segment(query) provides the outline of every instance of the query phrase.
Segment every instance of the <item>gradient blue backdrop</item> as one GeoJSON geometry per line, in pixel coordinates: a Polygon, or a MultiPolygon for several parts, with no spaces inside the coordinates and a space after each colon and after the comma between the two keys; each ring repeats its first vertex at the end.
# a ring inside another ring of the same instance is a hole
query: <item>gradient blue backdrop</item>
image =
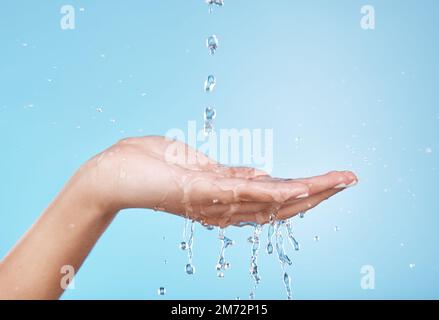
{"type": "MultiPolygon", "coordinates": [[[[342,0],[334,1],[258,1],[228,0],[223,8],[209,15],[203,0],[135,1],[29,1],[2,1],[0,12],[0,133],[2,181],[0,185],[0,256],[4,256],[50,202],[73,172],[89,157],[123,137],[135,135],[163,134],[170,128],[186,128],[188,119],[201,121],[203,106],[213,100],[218,110],[217,128],[274,128],[274,175],[291,177],[319,174],[334,169],[353,169],[361,179],[360,185],[319,206],[303,219],[296,219],[296,234],[303,247],[299,253],[291,252],[294,297],[298,299],[329,299],[439,298],[438,206],[439,100],[438,96],[439,70],[438,20],[439,2],[435,0],[373,1],[342,0]],[[376,9],[376,31],[365,31],[360,28],[360,7],[371,3],[376,9]],[[71,3],[76,9],[76,30],[64,31],[60,28],[60,7],[71,3]],[[368,263],[376,269],[376,290],[362,290],[360,268],[368,263]],[[203,92],[201,83],[210,72],[218,77],[217,90],[209,100],[203,92]],[[215,58],[209,57],[203,41],[212,32],[220,37],[220,48],[215,58]]],[[[214,268],[220,245],[215,232],[197,228],[194,247],[196,275],[191,278],[184,274],[185,253],[178,249],[184,220],[170,215],[144,210],[130,210],[119,215],[98,243],[76,277],[76,289],[66,292],[64,299],[113,298],[132,299],[183,298],[222,299],[247,298],[252,283],[248,272],[250,248],[245,240],[251,233],[250,229],[234,229],[226,232],[238,243],[226,253],[233,266],[224,279],[217,279],[214,268]],[[156,295],[159,286],[166,286],[167,294],[163,297],[156,295]]],[[[263,251],[260,258],[260,270],[263,280],[257,292],[257,298],[285,299],[279,263],[263,251]]]]}

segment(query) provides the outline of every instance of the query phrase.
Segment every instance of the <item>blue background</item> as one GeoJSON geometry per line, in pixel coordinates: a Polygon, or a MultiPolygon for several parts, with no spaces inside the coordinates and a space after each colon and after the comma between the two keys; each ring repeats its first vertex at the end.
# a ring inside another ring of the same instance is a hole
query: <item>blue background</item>
{"type": "MultiPolygon", "coordinates": [[[[439,298],[438,249],[438,196],[439,70],[438,20],[439,2],[434,0],[374,1],[341,0],[335,1],[259,1],[229,0],[224,7],[209,15],[203,0],[171,1],[2,1],[0,12],[0,131],[2,181],[0,185],[0,256],[4,255],[37,218],[76,169],[90,157],[125,136],[163,134],[170,128],[186,128],[188,120],[196,120],[202,125],[202,111],[206,103],[214,102],[218,111],[216,128],[274,128],[274,176],[294,177],[320,174],[335,169],[349,169],[358,173],[360,184],[314,209],[303,219],[295,219],[296,235],[302,246],[300,253],[292,252],[293,296],[298,299],[330,299],[439,298]],[[60,30],[60,7],[69,3],[76,8],[76,30],[60,30]],[[366,4],[374,5],[376,12],[376,31],[360,29],[360,7],[366,4]],[[373,265],[376,272],[375,290],[362,290],[360,268],[364,265],[373,265]],[[213,32],[221,39],[217,56],[209,57],[204,39],[213,32]],[[202,83],[210,72],[218,77],[216,91],[209,97],[203,92],[202,83]]],[[[196,274],[189,278],[183,270],[187,257],[179,248],[183,224],[182,218],[147,210],[122,211],[95,247],[76,278],[76,288],[65,293],[64,299],[113,298],[151,299],[174,298],[228,299],[247,298],[252,284],[248,271],[250,247],[246,240],[253,230],[233,228],[226,232],[237,244],[226,253],[233,266],[224,279],[218,279],[214,269],[220,245],[215,232],[196,228],[194,249],[196,274]],[[165,297],[156,295],[160,285],[167,288],[165,297]]],[[[260,258],[261,284],[257,292],[257,298],[285,299],[280,267],[276,259],[262,252],[260,258]]]]}

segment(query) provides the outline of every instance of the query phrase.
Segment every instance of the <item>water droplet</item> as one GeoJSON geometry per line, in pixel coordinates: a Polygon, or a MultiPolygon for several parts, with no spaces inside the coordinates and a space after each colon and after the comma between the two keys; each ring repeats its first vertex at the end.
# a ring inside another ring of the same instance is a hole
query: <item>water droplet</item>
{"type": "Polygon", "coordinates": [[[212,107],[207,107],[206,109],[205,107],[204,118],[204,131],[205,135],[210,135],[212,132],[213,134],[214,126],[214,120],[216,116],[216,110],[212,107]]]}
{"type": "Polygon", "coordinates": [[[208,37],[206,41],[206,45],[209,50],[210,55],[214,55],[215,54],[217,49],[218,49],[218,45],[219,43],[218,39],[216,35],[212,35],[208,37]]]}
{"type": "Polygon", "coordinates": [[[211,201],[215,204],[219,202],[219,200],[218,199],[214,199],[211,201]]]}
{"type": "Polygon", "coordinates": [[[216,80],[215,76],[211,75],[210,74],[204,84],[204,90],[207,92],[212,92],[214,89],[216,85],[216,80]]]}
{"type": "Polygon", "coordinates": [[[186,250],[187,248],[187,243],[184,241],[183,240],[180,244],[180,249],[182,250],[186,250]]]}
{"type": "Polygon", "coordinates": [[[428,147],[426,149],[425,147],[424,153],[428,155],[433,153],[433,152],[432,148],[428,147]]]}
{"type": "Polygon", "coordinates": [[[96,110],[97,112],[102,113],[103,112],[103,108],[101,107],[97,107],[96,110]]]}
{"type": "Polygon", "coordinates": [[[210,6],[215,5],[219,7],[223,6],[224,4],[224,0],[205,0],[206,4],[208,4],[210,6]]]}
{"type": "Polygon", "coordinates": [[[300,218],[304,218],[305,214],[305,212],[300,212],[299,215],[300,218]]]}
{"type": "MultiPolygon", "coordinates": [[[[256,225],[253,233],[252,240],[251,255],[249,272],[254,281],[254,286],[252,290],[256,290],[257,287],[261,280],[258,270],[258,258],[260,246],[260,235],[262,231],[262,225],[256,225]]],[[[254,297],[254,291],[250,292],[250,298],[253,299],[254,297]]]]}
{"type": "MultiPolygon", "coordinates": [[[[271,255],[273,252],[273,248],[272,239],[274,232],[274,221],[271,221],[271,222],[268,229],[267,241],[268,241],[266,249],[267,253],[271,255]]],[[[272,218],[270,215],[270,220],[272,220],[272,218]]]]}
{"type": "Polygon", "coordinates": [[[158,292],[158,295],[165,295],[166,293],[166,289],[164,287],[160,287],[157,292],[158,292]]]}
{"type": "Polygon", "coordinates": [[[414,269],[416,266],[416,264],[412,263],[410,263],[409,266],[410,269],[414,269]]]}
{"type": "Polygon", "coordinates": [[[287,220],[286,225],[288,237],[290,243],[293,247],[295,251],[299,251],[300,250],[300,246],[293,234],[292,223],[292,218],[291,218],[287,220]]]}
{"type": "Polygon", "coordinates": [[[188,263],[185,267],[185,272],[189,275],[193,275],[195,272],[195,268],[192,264],[188,263]]]}
{"type": "Polygon", "coordinates": [[[266,250],[269,255],[270,253],[270,256],[273,252],[273,247],[272,243],[268,243],[267,246],[266,250]]]}
{"type": "MultiPolygon", "coordinates": [[[[215,109],[211,107],[207,107],[205,110],[204,119],[207,120],[214,120],[216,117],[216,111],[215,109]]],[[[212,200],[217,202],[219,201],[216,199],[212,200]]]]}
{"type": "Polygon", "coordinates": [[[290,300],[292,299],[291,286],[291,279],[287,272],[285,272],[284,275],[283,280],[284,284],[287,294],[287,299],[290,300]]]}
{"type": "Polygon", "coordinates": [[[224,271],[230,269],[231,265],[228,261],[227,263],[225,259],[225,254],[226,248],[234,244],[234,241],[228,238],[224,235],[225,231],[222,227],[219,231],[218,237],[221,241],[221,247],[219,256],[218,261],[215,267],[217,271],[224,271]]]}
{"type": "Polygon", "coordinates": [[[192,274],[195,272],[195,269],[193,265],[192,266],[193,252],[192,250],[193,246],[194,230],[195,226],[195,222],[193,219],[190,224],[189,236],[187,242],[188,259],[188,263],[186,266],[186,273],[191,275],[192,274]]]}
{"type": "Polygon", "coordinates": [[[319,236],[315,235],[317,236],[314,236],[314,241],[317,242],[320,240],[319,236]]]}
{"type": "Polygon", "coordinates": [[[282,234],[281,229],[280,230],[281,225],[280,221],[276,223],[275,237],[276,243],[276,250],[278,257],[280,263],[283,268],[286,264],[290,265],[291,263],[290,259],[289,258],[285,253],[283,245],[283,238],[282,234]]]}
{"type": "Polygon", "coordinates": [[[221,271],[217,273],[217,276],[220,278],[224,278],[224,272],[221,272],[221,271]]]}
{"type": "Polygon", "coordinates": [[[336,232],[340,231],[340,227],[338,226],[334,226],[334,231],[336,232]]]}

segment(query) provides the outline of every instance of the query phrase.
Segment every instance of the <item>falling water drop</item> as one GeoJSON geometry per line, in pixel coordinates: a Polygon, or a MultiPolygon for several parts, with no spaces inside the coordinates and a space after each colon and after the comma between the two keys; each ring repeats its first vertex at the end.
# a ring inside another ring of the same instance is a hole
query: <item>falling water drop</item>
{"type": "Polygon", "coordinates": [[[300,212],[299,215],[300,218],[304,218],[305,212],[300,212]]]}
{"type": "Polygon", "coordinates": [[[273,252],[273,245],[272,243],[268,243],[267,246],[267,252],[270,256],[273,252]]]}
{"type": "Polygon", "coordinates": [[[215,267],[216,268],[218,277],[224,277],[224,271],[230,269],[231,265],[230,263],[225,260],[225,250],[230,246],[234,244],[234,241],[229,238],[225,236],[225,230],[222,228],[220,228],[218,237],[221,241],[221,247],[219,256],[218,261],[215,267]]]}
{"type": "Polygon", "coordinates": [[[291,265],[292,263],[288,256],[286,254],[284,250],[283,237],[281,227],[286,223],[283,221],[277,221],[275,225],[275,234],[276,246],[276,250],[281,267],[284,273],[283,277],[283,281],[287,295],[288,300],[292,298],[291,290],[291,280],[286,270],[286,267],[291,265]]]}
{"type": "Polygon", "coordinates": [[[210,5],[209,6],[209,13],[211,13],[213,12],[213,8],[214,6],[221,7],[224,5],[224,0],[205,0],[206,4],[210,5]]]}
{"type": "Polygon", "coordinates": [[[216,115],[216,110],[212,107],[207,107],[206,109],[205,107],[204,118],[204,131],[205,135],[209,135],[213,133],[214,129],[214,122],[216,115]]]}
{"type": "Polygon", "coordinates": [[[219,43],[218,39],[216,35],[212,35],[208,37],[206,41],[206,45],[209,50],[210,55],[215,55],[216,51],[218,48],[219,43]]]}
{"type": "Polygon", "coordinates": [[[191,263],[187,263],[189,264],[186,264],[185,268],[185,272],[189,275],[193,275],[195,272],[195,268],[191,263]]]}
{"type": "Polygon", "coordinates": [[[338,226],[334,226],[334,231],[336,232],[340,231],[340,227],[338,226]]]}
{"type": "Polygon", "coordinates": [[[189,274],[193,274],[194,272],[194,267],[192,266],[193,250],[192,252],[193,245],[194,229],[195,225],[195,221],[193,220],[192,219],[190,226],[190,231],[188,240],[187,244],[188,256],[188,264],[186,267],[186,272],[189,274]],[[188,270],[188,265],[190,268],[190,273],[188,270]]]}
{"type": "Polygon", "coordinates": [[[216,80],[215,76],[211,75],[210,74],[204,84],[204,90],[207,92],[212,92],[214,89],[216,85],[216,80]]]}
{"type": "Polygon", "coordinates": [[[166,293],[166,289],[164,287],[160,287],[157,291],[158,293],[158,295],[165,295],[166,293]]]}
{"type": "Polygon", "coordinates": [[[315,236],[314,237],[314,241],[317,242],[320,240],[319,236],[317,235],[315,236]]]}
{"type": "Polygon", "coordinates": [[[287,294],[287,299],[290,300],[292,299],[291,284],[291,279],[287,272],[284,272],[284,276],[283,278],[284,284],[287,294]]]}
{"type": "Polygon", "coordinates": [[[273,252],[273,247],[272,240],[274,232],[274,221],[272,221],[269,225],[267,239],[268,241],[266,249],[267,252],[270,256],[273,252]]]}
{"type": "Polygon", "coordinates": [[[255,295],[255,292],[259,283],[261,279],[259,275],[258,266],[258,258],[260,246],[260,235],[262,231],[262,225],[256,225],[254,229],[254,230],[251,243],[252,243],[251,254],[250,265],[250,269],[249,267],[250,274],[254,281],[254,286],[250,294],[250,298],[253,299],[255,295]]]}
{"type": "Polygon", "coordinates": [[[187,243],[184,241],[183,240],[180,244],[180,249],[184,251],[185,250],[187,249],[187,243]]]}
{"type": "Polygon", "coordinates": [[[291,218],[286,221],[286,227],[289,241],[291,245],[294,249],[295,251],[299,251],[300,250],[300,246],[299,244],[293,235],[292,222],[292,218],[291,218]]]}
{"type": "Polygon", "coordinates": [[[275,229],[276,251],[278,256],[278,259],[281,264],[282,268],[284,268],[286,264],[287,265],[291,265],[292,263],[290,259],[286,254],[284,248],[283,236],[282,233],[281,228],[284,223],[284,221],[277,221],[275,227],[275,229]]]}

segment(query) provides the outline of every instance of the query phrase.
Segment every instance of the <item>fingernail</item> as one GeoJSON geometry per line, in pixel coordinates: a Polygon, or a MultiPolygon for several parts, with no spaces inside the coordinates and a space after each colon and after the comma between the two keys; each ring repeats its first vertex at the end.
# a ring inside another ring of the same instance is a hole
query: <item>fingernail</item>
{"type": "Polygon", "coordinates": [[[338,189],[342,189],[347,187],[348,186],[344,183],[341,183],[333,188],[338,189]]]}
{"type": "Polygon", "coordinates": [[[302,194],[296,197],[296,199],[301,199],[305,198],[309,196],[309,193],[306,193],[302,194]]]}

